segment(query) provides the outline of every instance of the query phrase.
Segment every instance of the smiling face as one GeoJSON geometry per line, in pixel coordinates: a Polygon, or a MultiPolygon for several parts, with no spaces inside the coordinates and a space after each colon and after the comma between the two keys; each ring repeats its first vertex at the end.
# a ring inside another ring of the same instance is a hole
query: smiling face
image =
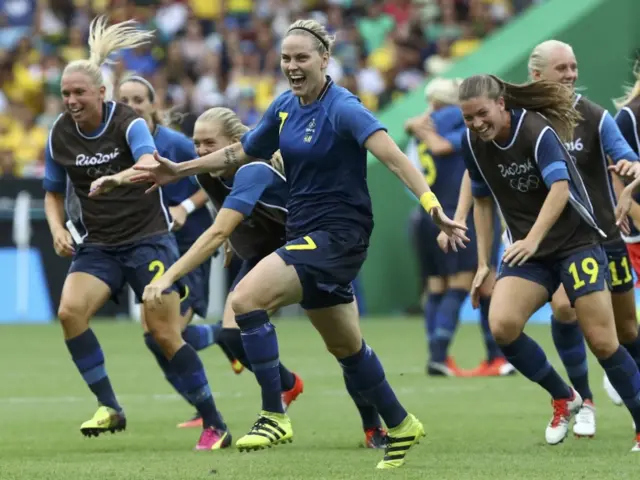
{"type": "Polygon", "coordinates": [[[202,121],[200,120],[195,123],[194,127],[193,140],[196,151],[199,157],[215,152],[234,143],[234,141],[223,134],[222,126],[219,122],[213,121],[202,121]]]}
{"type": "Polygon", "coordinates": [[[325,71],[328,65],[329,56],[327,52],[320,54],[317,47],[318,40],[305,33],[292,33],[283,40],[281,48],[281,69],[289,81],[292,92],[305,104],[315,101],[325,83],[325,71]]]}
{"type": "Polygon", "coordinates": [[[534,80],[538,80],[543,79],[561,83],[573,89],[578,78],[578,67],[576,58],[572,49],[567,46],[560,45],[554,48],[548,54],[545,66],[542,70],[533,70],[532,75],[534,80]]]}
{"type": "Polygon", "coordinates": [[[497,100],[493,100],[483,95],[484,96],[473,97],[461,102],[461,107],[465,123],[470,130],[474,132],[484,141],[488,141],[503,137],[505,133],[509,134],[509,127],[505,111],[505,105],[504,100],[501,96],[497,100]]]}
{"type": "Polygon", "coordinates": [[[83,129],[92,129],[97,128],[102,120],[102,104],[104,100],[106,88],[104,86],[96,87],[92,81],[90,76],[81,71],[71,71],[63,75],[61,82],[61,92],[64,106],[66,111],[70,113],[74,121],[83,129]]]}
{"type": "Polygon", "coordinates": [[[126,81],[119,86],[118,95],[119,101],[129,106],[140,116],[148,120],[150,118],[153,111],[153,105],[150,99],[148,87],[137,81],[126,81]]]}
{"type": "MultiPolygon", "coordinates": [[[[197,120],[194,126],[193,141],[196,152],[200,158],[201,157],[219,150],[235,143],[235,141],[224,134],[223,127],[220,122],[213,120],[197,120]]],[[[233,177],[236,167],[222,173],[222,178],[228,178],[233,177]]]]}

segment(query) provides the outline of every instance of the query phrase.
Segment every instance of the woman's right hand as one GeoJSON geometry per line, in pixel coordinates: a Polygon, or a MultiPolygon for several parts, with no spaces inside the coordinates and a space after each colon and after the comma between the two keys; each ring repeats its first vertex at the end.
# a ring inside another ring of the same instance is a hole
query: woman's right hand
{"type": "Polygon", "coordinates": [[[475,309],[479,308],[480,304],[480,300],[481,292],[484,292],[483,286],[485,282],[489,277],[491,270],[487,265],[479,265],[475,276],[472,283],[472,288],[470,294],[472,306],[475,309]]]}
{"type": "MultiPolygon", "coordinates": [[[[449,252],[449,248],[451,245],[450,237],[443,231],[441,231],[438,235],[436,240],[438,245],[440,249],[447,253],[449,252]]],[[[463,222],[457,222],[463,225],[467,225],[463,222]]]]}
{"type": "Polygon", "coordinates": [[[66,228],[62,227],[52,233],[53,240],[54,244],[53,244],[56,254],[62,257],[68,257],[72,256],[75,252],[74,244],[73,243],[73,239],[69,231],[66,228]]]}
{"type": "Polygon", "coordinates": [[[145,193],[153,192],[160,187],[169,183],[173,183],[181,178],[179,174],[179,164],[172,161],[161,156],[155,150],[154,155],[157,164],[153,165],[141,164],[134,165],[132,169],[141,171],[142,172],[131,177],[130,181],[134,183],[154,183],[145,193]]]}
{"type": "Polygon", "coordinates": [[[164,292],[170,288],[173,283],[167,276],[163,275],[153,281],[145,287],[142,298],[143,302],[153,308],[159,307],[162,303],[164,292]]]}

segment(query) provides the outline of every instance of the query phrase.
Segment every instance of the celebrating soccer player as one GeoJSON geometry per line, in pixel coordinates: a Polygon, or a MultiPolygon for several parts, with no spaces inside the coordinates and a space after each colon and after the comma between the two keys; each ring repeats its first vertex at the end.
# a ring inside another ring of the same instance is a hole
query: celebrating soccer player
{"type": "MultiPolygon", "coordinates": [[[[145,196],[145,187],[131,184],[130,179],[136,172],[130,168],[136,163],[153,165],[154,140],[144,121],[129,106],[105,101],[106,90],[100,67],[114,51],[141,45],[152,39],[152,33],[139,30],[135,21],[129,21],[109,26],[105,17],[99,17],[92,22],[89,36],[90,58],[69,63],[62,74],[61,89],[65,111],[56,121],[49,136],[44,184],[46,214],[57,254],[74,257],[64,285],[59,310],[59,315],[67,347],[75,364],[100,404],[95,416],[81,425],[81,432],[88,436],[126,429],[126,417],[117,400],[106,372],[103,352],[95,335],[89,327],[89,320],[110,297],[114,296],[128,283],[141,300],[144,287],[155,277],[161,275],[178,257],[177,245],[168,230],[170,219],[158,192],[145,196]],[[64,222],[64,194],[68,177],[74,195],[69,200],[69,213],[78,235],[76,246],[64,222]]],[[[216,408],[202,364],[195,350],[180,337],[181,301],[178,290],[184,290],[180,284],[172,284],[164,293],[161,308],[144,307],[147,326],[165,356],[168,366],[182,390],[203,417],[203,436],[209,436],[209,431],[226,432],[226,427],[216,408]]],[[[186,309],[189,305],[188,296],[181,306],[186,309]]],[[[222,436],[222,447],[226,437],[222,436]]]]}
{"type": "MultiPolygon", "coordinates": [[[[425,330],[427,334],[430,358],[426,370],[429,375],[495,376],[506,375],[515,371],[506,361],[491,334],[488,323],[489,295],[481,296],[481,324],[487,349],[487,360],[472,371],[464,371],[458,368],[448,351],[458,326],[460,310],[469,293],[477,266],[477,250],[475,246],[455,252],[443,252],[438,243],[448,244],[446,235],[437,228],[424,210],[420,209],[419,235],[416,239],[421,256],[426,283],[427,297],[425,307],[425,330]]],[[[454,186],[460,186],[465,170],[464,160],[460,152],[462,136],[466,129],[458,103],[458,91],[460,80],[435,78],[426,86],[425,95],[429,108],[427,112],[406,122],[405,129],[419,140],[418,151],[430,155],[425,174],[431,188],[438,197],[446,214],[468,227],[467,236],[475,243],[475,230],[469,214],[472,195],[468,195],[468,205],[461,205],[458,209],[459,191],[454,186]],[[464,210],[464,214],[455,216],[459,210],[464,210]]],[[[500,242],[500,222],[496,211],[495,220],[492,266],[496,266],[500,242]]]]}
{"type": "Polygon", "coordinates": [[[359,393],[376,408],[389,428],[388,444],[378,469],[401,467],[409,450],[425,434],[422,424],[401,405],[387,381],[380,360],[361,337],[356,306],[350,285],[364,262],[373,225],[371,202],[366,183],[366,155],[369,150],[408,186],[441,229],[447,231],[453,244],[463,244],[465,227],[448,219],[421,174],[399,149],[372,114],[352,95],[325,75],[334,39],[314,20],[299,20],[289,27],[281,45],[281,67],[291,87],[271,104],[256,128],[246,133],[239,142],[191,162],[176,164],[160,157],[158,166],[140,166],[140,180],[154,179],[154,189],[181,176],[210,172],[221,172],[232,166],[239,166],[260,158],[270,158],[279,149],[282,153],[289,190],[286,244],[259,262],[236,287],[231,300],[248,358],[262,389],[262,411],[249,433],[235,444],[242,449],[263,448],[293,437],[291,422],[284,412],[280,398],[281,383],[278,370],[278,341],[267,312],[286,305],[300,303],[323,338],[328,349],[337,359],[359,393]]]}
{"type": "MultiPolygon", "coordinates": [[[[615,118],[617,124],[626,140],[637,155],[640,155],[640,69],[636,68],[634,72],[636,78],[636,82],[627,92],[625,96],[615,102],[616,106],[619,110],[615,118]]],[[[631,218],[630,229],[630,234],[624,237],[630,258],[637,277],[636,286],[640,286],[640,205],[636,202],[640,202],[640,193],[634,195],[630,208],[629,214],[631,218]]]]}
{"type": "MultiPolygon", "coordinates": [[[[602,242],[611,276],[611,294],[618,338],[634,359],[640,366],[640,341],[636,316],[635,296],[629,258],[615,216],[616,197],[608,168],[608,157],[615,163],[625,160],[637,162],[638,158],[620,132],[613,118],[605,109],[589,100],[585,96],[575,93],[574,106],[581,117],[577,122],[572,138],[564,144],[573,157],[591,202],[597,224],[603,229],[607,236],[602,242]]],[[[573,432],[578,436],[592,436],[596,434],[595,411],[592,392],[589,385],[586,352],[583,335],[565,289],[562,284],[552,297],[552,338],[572,384],[583,399],[583,406],[576,416],[573,432]]],[[[578,64],[571,45],[551,39],[536,46],[529,57],[529,76],[534,80],[544,79],[564,84],[573,91],[578,78],[578,64]]],[[[608,379],[605,374],[605,389],[617,396],[608,379]]]]}
{"type": "MultiPolygon", "coordinates": [[[[180,259],[160,277],[145,288],[144,298],[150,301],[160,301],[162,292],[208,258],[223,242],[228,242],[232,248],[244,261],[232,286],[231,291],[258,262],[285,243],[286,200],[289,192],[283,173],[281,154],[275,153],[270,162],[258,161],[239,167],[231,167],[222,174],[222,178],[213,177],[207,173],[198,175],[198,180],[209,195],[218,213],[214,223],[180,259]]],[[[217,107],[204,112],[195,123],[194,142],[198,155],[204,156],[239,141],[248,130],[232,110],[217,107]]],[[[370,448],[385,446],[386,440],[376,408],[364,401],[345,376],[347,388],[360,412],[365,432],[365,445],[370,448]]],[[[236,323],[229,295],[225,307],[221,338],[229,347],[235,356],[251,369],[243,345],[240,331],[236,323]]],[[[285,411],[303,390],[303,381],[280,363],[279,368],[282,392],[282,400],[285,411]]]]}
{"type": "MultiPolygon", "coordinates": [[[[165,127],[155,104],[156,91],[145,78],[135,75],[126,78],[118,87],[118,100],[132,108],[140,116],[144,118],[153,136],[156,147],[161,155],[179,162],[189,160],[196,156],[191,139],[173,129],[165,127]]],[[[212,218],[208,209],[204,207],[208,197],[191,179],[182,179],[177,182],[165,186],[162,190],[163,201],[168,205],[172,220],[172,231],[177,241],[179,251],[182,256],[195,241],[212,224],[212,218]]],[[[197,351],[204,349],[215,343],[219,345],[229,359],[235,373],[241,373],[243,368],[242,363],[236,360],[220,337],[222,323],[189,325],[194,313],[206,319],[208,308],[211,259],[209,258],[188,274],[184,280],[189,289],[189,296],[191,307],[184,316],[182,324],[184,328],[182,332],[183,339],[197,351]]],[[[156,359],[170,384],[182,395],[180,384],[168,368],[168,361],[148,330],[142,317],[145,343],[156,359]]],[[[181,427],[201,427],[203,421],[197,412],[192,419],[177,425],[181,427]]]]}
{"type": "MultiPolygon", "coordinates": [[[[490,323],[493,334],[508,360],[527,378],[543,387],[552,397],[553,415],[545,431],[546,442],[555,446],[567,436],[569,420],[582,406],[582,398],[576,390],[566,384],[549,363],[542,349],[522,331],[528,318],[552,297],[562,283],[587,341],[638,425],[640,418],[640,372],[632,357],[618,342],[611,299],[607,286],[607,259],[597,234],[605,235],[596,224],[587,193],[575,165],[560,140],[570,142],[579,114],[573,107],[575,101],[572,89],[559,83],[543,80],[518,86],[488,75],[479,75],[465,79],[460,88],[461,107],[469,130],[463,143],[466,163],[471,177],[474,200],[474,215],[478,239],[479,268],[473,286],[472,297],[476,306],[479,288],[488,275],[493,208],[490,196],[494,197],[505,219],[510,244],[506,250],[492,297],[490,323]]],[[[640,452],[640,434],[632,450],[640,452]]]]}

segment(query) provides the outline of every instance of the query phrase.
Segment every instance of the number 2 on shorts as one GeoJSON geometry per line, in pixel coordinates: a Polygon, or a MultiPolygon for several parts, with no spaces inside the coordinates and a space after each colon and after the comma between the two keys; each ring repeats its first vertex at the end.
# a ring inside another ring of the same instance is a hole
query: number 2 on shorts
{"type": "Polygon", "coordinates": [[[151,272],[155,272],[154,277],[153,275],[152,281],[154,281],[161,277],[165,272],[165,268],[164,263],[158,260],[153,260],[155,261],[150,262],[148,269],[151,272]]]}

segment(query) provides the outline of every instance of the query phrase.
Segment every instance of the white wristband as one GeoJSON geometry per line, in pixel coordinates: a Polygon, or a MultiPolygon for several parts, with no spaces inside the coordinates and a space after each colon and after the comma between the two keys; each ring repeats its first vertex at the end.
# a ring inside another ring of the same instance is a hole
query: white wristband
{"type": "Polygon", "coordinates": [[[193,201],[189,198],[185,199],[187,200],[182,201],[180,205],[184,208],[187,213],[187,215],[191,214],[196,208],[196,207],[193,201]]]}

